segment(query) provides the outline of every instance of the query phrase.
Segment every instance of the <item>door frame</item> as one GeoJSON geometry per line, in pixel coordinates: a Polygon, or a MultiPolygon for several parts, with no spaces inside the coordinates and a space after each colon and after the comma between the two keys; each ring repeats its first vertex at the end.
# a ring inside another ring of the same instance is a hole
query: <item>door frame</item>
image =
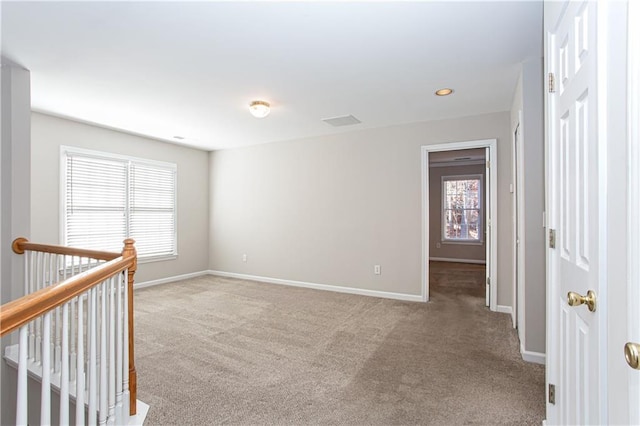
{"type": "Polygon", "coordinates": [[[524,290],[525,286],[524,265],[524,247],[523,243],[525,234],[524,225],[524,190],[523,186],[524,180],[523,147],[523,113],[520,109],[518,112],[518,120],[512,130],[513,139],[512,160],[512,176],[514,177],[512,202],[513,222],[513,270],[512,274],[513,278],[513,295],[512,299],[513,307],[513,313],[512,320],[514,328],[517,328],[520,342],[524,342],[525,336],[525,319],[524,290]],[[517,243],[519,235],[520,239],[520,244],[517,243]],[[518,131],[519,137],[515,136],[518,131]]]}
{"type": "Polygon", "coordinates": [[[486,259],[488,265],[487,274],[491,281],[490,304],[490,311],[497,311],[497,291],[498,287],[497,272],[497,228],[494,224],[498,224],[497,193],[497,139],[484,139],[482,140],[475,140],[427,145],[421,146],[421,159],[422,209],[422,280],[421,299],[426,303],[429,299],[429,226],[430,221],[429,214],[429,154],[435,152],[480,148],[488,148],[489,155],[486,159],[490,165],[488,172],[489,184],[487,190],[490,196],[490,205],[485,207],[486,227],[490,229],[487,233],[487,242],[490,246],[490,259],[486,259]]]}
{"type": "MultiPolygon", "coordinates": [[[[627,338],[629,342],[640,343],[640,312],[638,308],[640,301],[640,265],[637,260],[640,256],[640,226],[635,218],[640,208],[640,171],[638,167],[640,160],[640,124],[638,120],[640,113],[640,54],[638,50],[640,46],[640,27],[630,24],[640,19],[640,4],[635,1],[628,1],[627,33],[627,62],[628,66],[627,75],[627,91],[628,95],[627,104],[627,145],[628,161],[627,165],[628,181],[627,191],[628,203],[627,219],[628,239],[629,243],[627,257],[628,272],[627,289],[627,338]]],[[[637,402],[640,398],[640,372],[627,370],[629,376],[629,391],[628,400],[630,424],[640,422],[640,407],[637,402]]]]}

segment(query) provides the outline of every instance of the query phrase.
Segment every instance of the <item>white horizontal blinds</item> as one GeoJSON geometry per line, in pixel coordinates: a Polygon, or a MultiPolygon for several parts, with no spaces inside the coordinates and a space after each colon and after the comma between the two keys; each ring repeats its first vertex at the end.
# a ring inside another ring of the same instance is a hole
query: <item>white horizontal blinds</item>
{"type": "Polygon", "coordinates": [[[163,167],[132,162],[130,176],[131,181],[130,188],[130,203],[129,207],[130,221],[129,235],[136,241],[136,248],[140,256],[152,256],[171,255],[175,253],[176,236],[175,221],[176,178],[175,167],[163,167]]]}
{"type": "Polygon", "coordinates": [[[176,164],[149,161],[65,147],[65,168],[64,239],[63,244],[76,247],[117,252],[121,252],[124,239],[128,237],[135,239],[139,259],[176,254],[176,164]]]}
{"type": "Polygon", "coordinates": [[[119,252],[127,232],[126,218],[127,188],[127,164],[121,161],[117,161],[101,158],[96,158],[67,153],[66,169],[66,187],[65,244],[69,246],[119,252]]]}

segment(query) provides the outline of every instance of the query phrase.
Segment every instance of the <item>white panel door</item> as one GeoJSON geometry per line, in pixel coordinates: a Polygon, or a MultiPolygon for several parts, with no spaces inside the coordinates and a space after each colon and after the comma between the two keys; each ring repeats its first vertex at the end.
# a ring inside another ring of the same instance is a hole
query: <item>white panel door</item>
{"type": "Polygon", "coordinates": [[[554,407],[549,407],[551,423],[568,424],[604,424],[602,404],[606,401],[602,394],[601,371],[602,360],[600,350],[606,323],[605,305],[596,302],[603,299],[604,287],[599,286],[600,261],[606,259],[605,244],[600,244],[601,236],[599,188],[604,171],[599,164],[598,115],[598,96],[603,93],[597,90],[596,26],[597,2],[572,2],[554,6],[554,16],[545,16],[547,35],[548,70],[554,74],[555,93],[550,93],[547,98],[549,134],[549,192],[550,227],[556,231],[555,249],[551,249],[549,255],[549,303],[554,324],[549,363],[555,366],[553,376],[556,394],[554,407]],[[586,305],[568,306],[568,292],[587,297],[589,291],[594,292],[596,300],[595,312],[586,305]]]}

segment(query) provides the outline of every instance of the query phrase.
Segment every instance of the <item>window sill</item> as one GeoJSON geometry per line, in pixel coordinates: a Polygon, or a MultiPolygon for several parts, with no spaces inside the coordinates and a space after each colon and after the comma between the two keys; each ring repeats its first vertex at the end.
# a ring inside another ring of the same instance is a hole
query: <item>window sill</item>
{"type": "Polygon", "coordinates": [[[164,261],[175,260],[179,257],[177,253],[173,255],[163,255],[157,256],[143,257],[139,257],[138,260],[138,264],[143,264],[148,263],[159,262],[164,261]]]}

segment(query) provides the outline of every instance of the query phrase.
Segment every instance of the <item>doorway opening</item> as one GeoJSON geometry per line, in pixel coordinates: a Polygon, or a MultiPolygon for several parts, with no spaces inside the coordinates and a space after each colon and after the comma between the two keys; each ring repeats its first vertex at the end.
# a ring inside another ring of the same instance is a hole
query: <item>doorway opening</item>
{"type": "MultiPolygon", "coordinates": [[[[465,262],[468,275],[466,279],[478,280],[478,271],[484,270],[484,276],[481,280],[484,284],[485,304],[495,311],[497,304],[496,258],[497,254],[497,229],[490,224],[496,223],[497,204],[495,195],[497,192],[496,139],[481,140],[422,146],[422,199],[423,203],[422,252],[422,299],[428,302],[430,291],[430,260],[435,262],[433,280],[437,279],[437,271],[451,270],[445,263],[460,261],[465,262]]],[[[434,282],[434,286],[442,284],[434,282]]]]}

